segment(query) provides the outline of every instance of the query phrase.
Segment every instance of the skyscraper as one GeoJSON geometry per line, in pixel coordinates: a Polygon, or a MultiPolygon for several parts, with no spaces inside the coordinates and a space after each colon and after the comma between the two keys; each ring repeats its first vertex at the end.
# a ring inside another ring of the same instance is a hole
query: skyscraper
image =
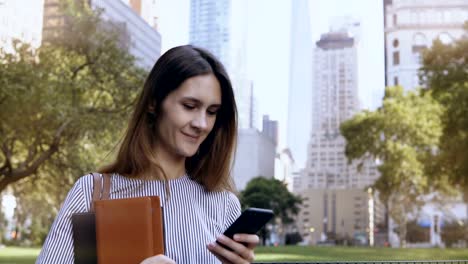
{"type": "Polygon", "coordinates": [[[307,152],[307,144],[310,138],[311,116],[311,109],[312,97],[311,93],[312,89],[312,58],[313,45],[310,24],[308,1],[306,0],[291,1],[292,7],[291,38],[290,73],[289,89],[287,135],[287,145],[291,152],[297,168],[301,169],[305,167],[307,152]]]}
{"type": "Polygon", "coordinates": [[[301,174],[301,180],[298,184],[299,189],[318,188],[362,188],[373,183],[378,176],[374,166],[370,162],[366,162],[363,170],[358,172],[354,164],[349,165],[344,153],[345,139],[340,135],[339,127],[342,122],[350,118],[359,110],[358,95],[357,60],[357,51],[355,39],[340,31],[323,34],[317,43],[314,55],[314,62],[315,66],[314,75],[312,113],[312,129],[308,149],[307,165],[301,174]]]}
{"type": "Polygon", "coordinates": [[[387,85],[400,85],[409,90],[419,86],[418,70],[421,65],[421,52],[425,49],[431,46],[434,40],[438,39],[444,43],[449,43],[459,38],[464,34],[463,25],[468,16],[468,2],[463,0],[446,0],[444,1],[436,0],[414,1],[408,0],[395,0],[391,1],[386,1],[385,18],[385,37],[386,41],[385,45],[386,55],[386,81],[387,85]]]}
{"type": "Polygon", "coordinates": [[[208,50],[216,56],[224,65],[231,79],[238,107],[239,119],[239,128],[243,129],[256,127],[256,100],[254,94],[254,85],[249,78],[246,70],[247,66],[246,57],[247,19],[244,14],[247,12],[248,4],[246,0],[191,0],[190,35],[190,43],[208,50]]]}
{"type": "Polygon", "coordinates": [[[231,11],[231,0],[191,0],[190,36],[190,43],[204,48],[208,50],[212,53],[229,69],[230,63],[230,45],[231,31],[230,27],[231,11]]]}

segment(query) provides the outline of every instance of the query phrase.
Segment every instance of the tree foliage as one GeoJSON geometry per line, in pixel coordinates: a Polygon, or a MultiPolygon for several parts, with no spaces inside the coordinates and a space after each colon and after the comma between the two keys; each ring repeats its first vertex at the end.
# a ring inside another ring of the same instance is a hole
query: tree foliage
{"type": "MultiPolygon", "coordinates": [[[[267,178],[259,176],[250,180],[245,188],[240,195],[240,201],[243,209],[250,207],[263,208],[273,210],[275,216],[274,218],[281,226],[291,224],[293,221],[293,217],[297,215],[299,211],[299,207],[302,202],[301,198],[289,192],[285,184],[285,183],[273,178],[267,178]]],[[[264,227],[260,233],[263,240],[263,244],[264,246],[269,232],[264,227]]]]}
{"type": "Polygon", "coordinates": [[[438,40],[434,41],[433,46],[424,52],[423,57],[423,65],[420,70],[420,78],[427,92],[446,109],[442,117],[443,127],[443,132],[439,146],[439,152],[433,166],[431,173],[437,177],[444,177],[450,180],[450,182],[464,190],[465,196],[465,200],[468,204],[468,152],[466,151],[468,148],[468,22],[465,23],[465,35],[451,44],[443,44],[438,40]]]}
{"type": "Polygon", "coordinates": [[[442,131],[441,117],[443,110],[438,103],[433,100],[430,94],[421,95],[417,92],[409,92],[405,94],[402,87],[387,87],[382,107],[373,112],[367,111],[358,114],[341,125],[341,133],[347,139],[345,153],[350,161],[360,159],[364,157],[371,158],[380,162],[378,169],[381,175],[374,185],[379,194],[380,198],[389,208],[390,215],[403,229],[399,234],[401,238],[406,238],[405,230],[408,214],[412,212],[419,203],[420,196],[436,184],[444,186],[442,181],[438,182],[431,181],[429,186],[429,180],[426,176],[424,165],[434,160],[434,152],[437,148],[442,131]]]}
{"type": "Polygon", "coordinates": [[[264,208],[274,210],[275,216],[280,218],[285,225],[292,222],[294,216],[298,214],[299,210],[299,206],[302,202],[301,198],[289,192],[285,184],[277,179],[270,179],[263,177],[256,177],[249,182],[244,190],[241,192],[240,199],[243,208],[251,207],[264,208]]]}
{"type": "MultiPolygon", "coordinates": [[[[8,186],[12,187],[19,200],[19,214],[31,215],[36,207],[55,214],[66,193],[76,178],[101,166],[106,156],[116,145],[122,132],[138,91],[143,84],[147,72],[137,66],[134,57],[129,54],[121,40],[123,30],[101,19],[99,13],[92,10],[86,5],[71,5],[76,2],[67,0],[62,7],[67,16],[67,22],[71,33],[66,38],[56,39],[35,49],[24,43],[13,41],[14,53],[9,53],[0,49],[0,147],[0,192],[8,186]]],[[[41,218],[38,211],[32,219],[35,221],[41,218]]]]}

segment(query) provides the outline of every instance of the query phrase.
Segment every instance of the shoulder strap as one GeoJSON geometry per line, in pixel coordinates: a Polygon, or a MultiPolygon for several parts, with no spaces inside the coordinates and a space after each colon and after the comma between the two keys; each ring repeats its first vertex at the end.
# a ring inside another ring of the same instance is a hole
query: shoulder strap
{"type": "Polygon", "coordinates": [[[93,177],[93,187],[92,200],[90,210],[90,212],[94,212],[94,201],[101,200],[106,200],[110,198],[110,194],[111,176],[108,174],[92,173],[93,177]],[[101,180],[103,177],[103,185],[101,180]]]}

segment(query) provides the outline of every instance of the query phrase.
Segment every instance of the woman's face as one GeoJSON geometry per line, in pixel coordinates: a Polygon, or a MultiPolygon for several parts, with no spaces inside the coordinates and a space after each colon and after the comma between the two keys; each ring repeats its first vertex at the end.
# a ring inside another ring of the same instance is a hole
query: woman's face
{"type": "Polygon", "coordinates": [[[172,92],[164,99],[158,124],[158,147],[157,151],[165,152],[165,154],[177,158],[184,158],[193,156],[197,151],[202,142],[204,141],[214,126],[219,108],[221,107],[221,90],[220,85],[216,77],[212,74],[206,74],[192,77],[184,81],[177,89],[172,92]]]}

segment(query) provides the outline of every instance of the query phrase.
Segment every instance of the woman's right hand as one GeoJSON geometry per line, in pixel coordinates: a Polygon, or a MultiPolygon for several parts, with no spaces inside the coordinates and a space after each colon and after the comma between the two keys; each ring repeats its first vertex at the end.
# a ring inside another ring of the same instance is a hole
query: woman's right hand
{"type": "Polygon", "coordinates": [[[173,260],[164,255],[158,255],[151,257],[144,260],[139,264],[177,264],[173,260]]]}

